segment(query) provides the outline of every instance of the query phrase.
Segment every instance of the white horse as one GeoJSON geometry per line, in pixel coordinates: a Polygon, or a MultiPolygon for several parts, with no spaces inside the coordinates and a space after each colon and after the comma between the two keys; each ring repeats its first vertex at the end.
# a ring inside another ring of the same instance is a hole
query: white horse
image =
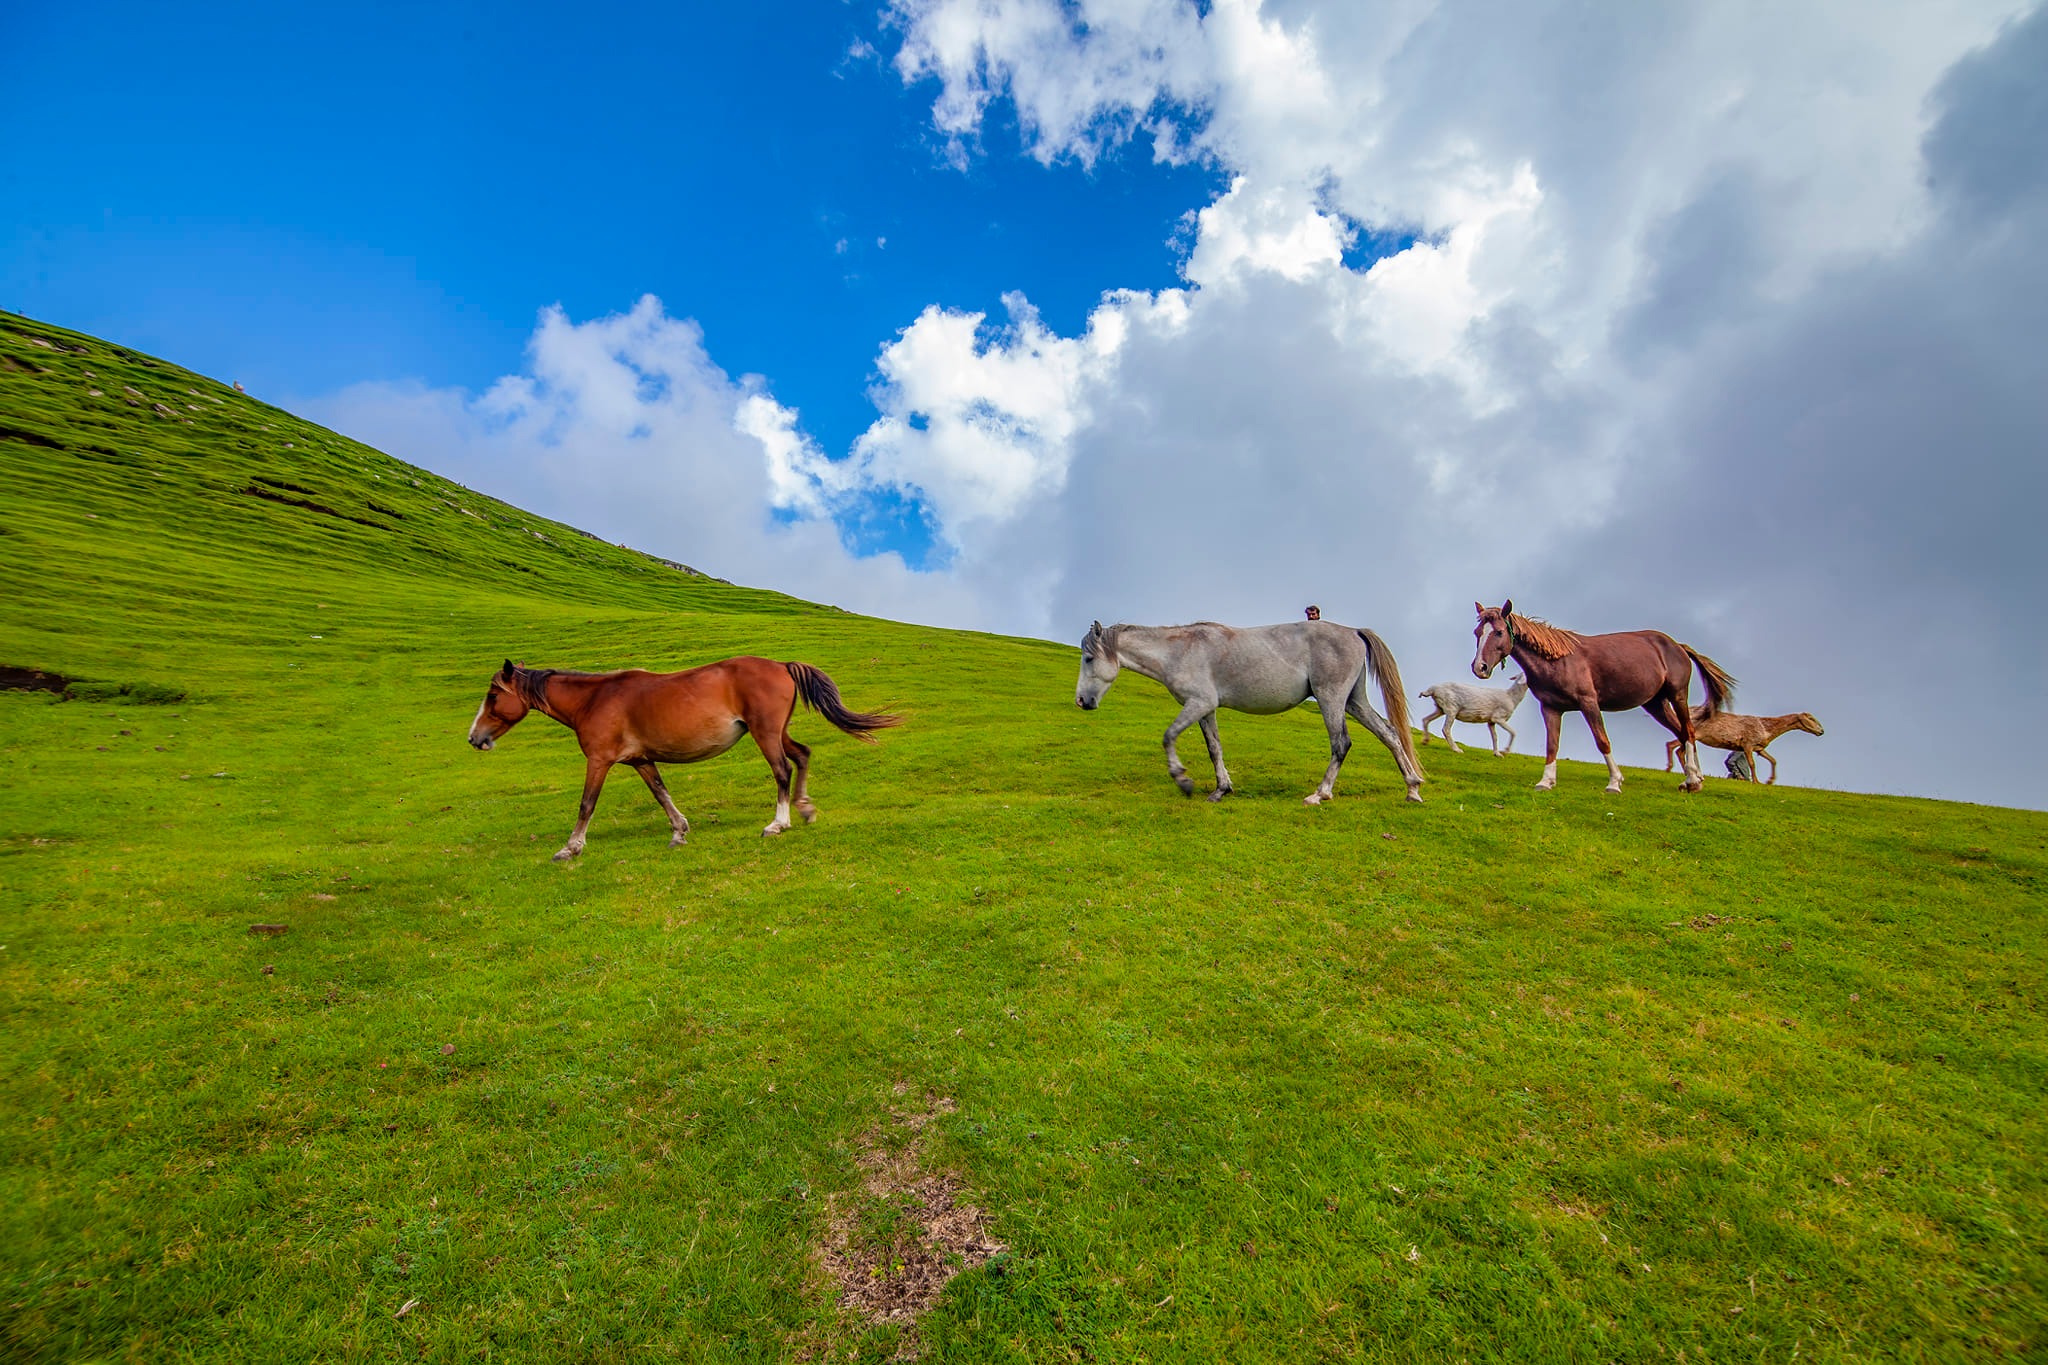
{"type": "Polygon", "coordinates": [[[1432,700],[1436,710],[1421,722],[1425,744],[1431,736],[1430,725],[1441,716],[1444,720],[1443,737],[1454,753],[1462,752],[1451,733],[1452,722],[1486,723],[1495,756],[1510,753],[1517,734],[1507,722],[1529,690],[1527,678],[1519,678],[1506,690],[1492,689],[1454,682],[1439,683],[1419,694],[1419,698],[1432,700]],[[1499,747],[1496,726],[1507,731],[1510,740],[1505,751],[1499,747]]]}
{"type": "Polygon", "coordinates": [[[1199,725],[1214,765],[1217,786],[1208,799],[1218,801],[1232,790],[1214,716],[1220,707],[1253,714],[1278,714],[1315,697],[1327,728],[1331,756],[1320,786],[1303,800],[1312,807],[1332,798],[1335,779],[1351,745],[1345,715],[1355,718],[1391,751],[1407,786],[1407,800],[1419,802],[1423,774],[1414,746],[1398,667],[1387,645],[1374,632],[1320,620],[1241,629],[1210,622],[1168,627],[1093,624],[1084,639],[1075,702],[1084,710],[1095,709],[1122,667],[1159,681],[1183,705],[1163,737],[1170,775],[1186,796],[1195,789],[1177,753],[1176,740],[1190,725],[1199,725]],[[1384,719],[1367,701],[1366,677],[1377,682],[1387,714],[1384,719]]]}

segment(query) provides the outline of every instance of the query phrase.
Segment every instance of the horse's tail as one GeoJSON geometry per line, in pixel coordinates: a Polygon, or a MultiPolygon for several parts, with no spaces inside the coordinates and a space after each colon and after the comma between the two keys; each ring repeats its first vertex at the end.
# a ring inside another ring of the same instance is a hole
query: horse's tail
{"type": "Polygon", "coordinates": [[[1680,647],[1690,658],[1699,671],[1706,694],[1704,713],[1709,716],[1726,710],[1731,701],[1737,684],[1735,679],[1711,659],[1681,642],[1680,647]]]}
{"type": "Polygon", "coordinates": [[[1419,778],[1422,768],[1413,738],[1409,711],[1406,703],[1405,690],[1394,656],[1385,642],[1370,629],[1356,628],[1356,632],[1367,647],[1367,667],[1379,688],[1387,719],[1402,747],[1404,753],[1419,778]]]}
{"type": "Polygon", "coordinates": [[[901,716],[887,713],[862,713],[849,710],[843,703],[835,683],[820,669],[803,662],[786,662],[785,666],[795,685],[798,697],[841,731],[869,743],[875,742],[870,731],[901,725],[901,716]]]}

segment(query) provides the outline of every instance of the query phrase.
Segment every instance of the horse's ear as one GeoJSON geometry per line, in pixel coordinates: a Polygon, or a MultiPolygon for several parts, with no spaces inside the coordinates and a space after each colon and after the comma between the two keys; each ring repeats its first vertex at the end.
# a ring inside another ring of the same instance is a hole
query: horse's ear
{"type": "Polygon", "coordinates": [[[515,675],[515,666],[509,658],[503,662],[502,676],[505,680],[509,681],[513,679],[515,675]]]}
{"type": "Polygon", "coordinates": [[[1512,614],[1512,602],[1511,599],[1503,602],[1501,609],[1501,615],[1505,618],[1512,614]]]}
{"type": "Polygon", "coordinates": [[[1475,615],[1483,616],[1486,610],[1482,604],[1477,601],[1474,601],[1475,615]]]}

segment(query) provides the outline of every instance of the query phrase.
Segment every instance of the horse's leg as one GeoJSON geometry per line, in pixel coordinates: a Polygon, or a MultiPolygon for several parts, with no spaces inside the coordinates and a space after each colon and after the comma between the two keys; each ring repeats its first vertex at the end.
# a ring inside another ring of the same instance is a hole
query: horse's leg
{"type": "Polygon", "coordinates": [[[815,822],[817,812],[807,793],[807,778],[811,752],[809,747],[785,735],[784,747],[792,757],[794,765],[793,802],[798,816],[807,824],[815,822]]]}
{"type": "Polygon", "coordinates": [[[1582,712],[1593,735],[1596,746],[1606,761],[1609,771],[1609,780],[1605,789],[1608,793],[1618,793],[1622,790],[1623,777],[1620,767],[1612,755],[1610,742],[1604,726],[1604,719],[1597,705],[1582,707],[1582,712]]]}
{"type": "Polygon", "coordinates": [[[1750,753],[1751,777],[1753,782],[1759,781],[1755,764],[1758,756],[1770,760],[1772,771],[1768,784],[1774,785],[1776,778],[1776,764],[1774,756],[1769,754],[1767,748],[1761,747],[1750,753]]]}
{"type": "Polygon", "coordinates": [[[1215,714],[1213,711],[1201,718],[1198,724],[1208,749],[1216,775],[1216,787],[1208,798],[1211,802],[1219,801],[1234,789],[1224,761],[1215,714]]]}
{"type": "Polygon", "coordinates": [[[1690,706],[1685,692],[1668,688],[1642,708],[1675,736],[1677,756],[1685,774],[1682,790],[1695,792],[1701,790],[1704,784],[1700,769],[1696,735],[1692,727],[1690,706]]]}
{"type": "Polygon", "coordinates": [[[1542,703],[1541,711],[1546,731],[1546,757],[1543,773],[1535,788],[1540,791],[1553,790],[1556,783],[1557,757],[1559,747],[1563,712],[1542,703]]]}
{"type": "Polygon", "coordinates": [[[1205,717],[1210,717],[1212,725],[1215,702],[1201,698],[1193,698],[1184,702],[1182,709],[1166,730],[1163,741],[1170,775],[1185,796],[1191,796],[1194,788],[1177,753],[1176,740],[1187,728],[1198,723],[1205,717]]]}
{"type": "Polygon", "coordinates": [[[1681,742],[1675,739],[1666,743],[1666,765],[1664,770],[1668,773],[1673,770],[1676,756],[1681,742]]]}
{"type": "Polygon", "coordinates": [[[778,835],[791,827],[790,802],[793,767],[786,752],[786,735],[771,729],[756,729],[752,731],[763,756],[775,777],[777,785],[777,799],[773,820],[761,830],[764,837],[778,835]]]}
{"type": "Polygon", "coordinates": [[[669,819],[672,827],[671,848],[685,844],[689,828],[687,821],[674,804],[654,762],[648,758],[629,761],[642,778],[669,819]]]}
{"type": "Polygon", "coordinates": [[[1314,806],[1334,798],[1334,783],[1351,746],[1351,741],[1345,719],[1349,701],[1341,702],[1335,697],[1326,698],[1318,696],[1318,706],[1325,723],[1330,746],[1330,759],[1319,787],[1304,798],[1304,804],[1314,806]]]}
{"type": "Polygon", "coordinates": [[[554,861],[564,861],[579,855],[585,846],[586,833],[606,777],[614,760],[587,756],[585,782],[577,822],[567,843],[552,856],[554,861]]]}
{"type": "Polygon", "coordinates": [[[1346,713],[1356,720],[1387,748],[1394,758],[1407,787],[1407,800],[1418,803],[1422,801],[1420,790],[1422,776],[1418,768],[1412,766],[1391,723],[1381,716],[1364,699],[1356,688],[1345,708],[1346,713]]]}

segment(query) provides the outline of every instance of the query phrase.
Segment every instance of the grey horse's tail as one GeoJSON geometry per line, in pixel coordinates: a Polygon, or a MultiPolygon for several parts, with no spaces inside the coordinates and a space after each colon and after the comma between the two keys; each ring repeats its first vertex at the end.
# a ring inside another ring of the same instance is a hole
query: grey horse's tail
{"type": "Polygon", "coordinates": [[[844,705],[834,682],[821,670],[807,663],[789,662],[784,665],[794,682],[798,697],[841,731],[867,742],[875,742],[869,731],[901,725],[901,716],[885,713],[862,713],[851,711],[844,705]]]}
{"type": "Polygon", "coordinates": [[[1367,669],[1372,675],[1379,689],[1388,722],[1398,737],[1404,752],[1419,778],[1422,774],[1422,768],[1412,735],[1410,715],[1406,702],[1405,691],[1392,651],[1382,639],[1369,629],[1356,628],[1356,632],[1367,647],[1367,669]]]}

